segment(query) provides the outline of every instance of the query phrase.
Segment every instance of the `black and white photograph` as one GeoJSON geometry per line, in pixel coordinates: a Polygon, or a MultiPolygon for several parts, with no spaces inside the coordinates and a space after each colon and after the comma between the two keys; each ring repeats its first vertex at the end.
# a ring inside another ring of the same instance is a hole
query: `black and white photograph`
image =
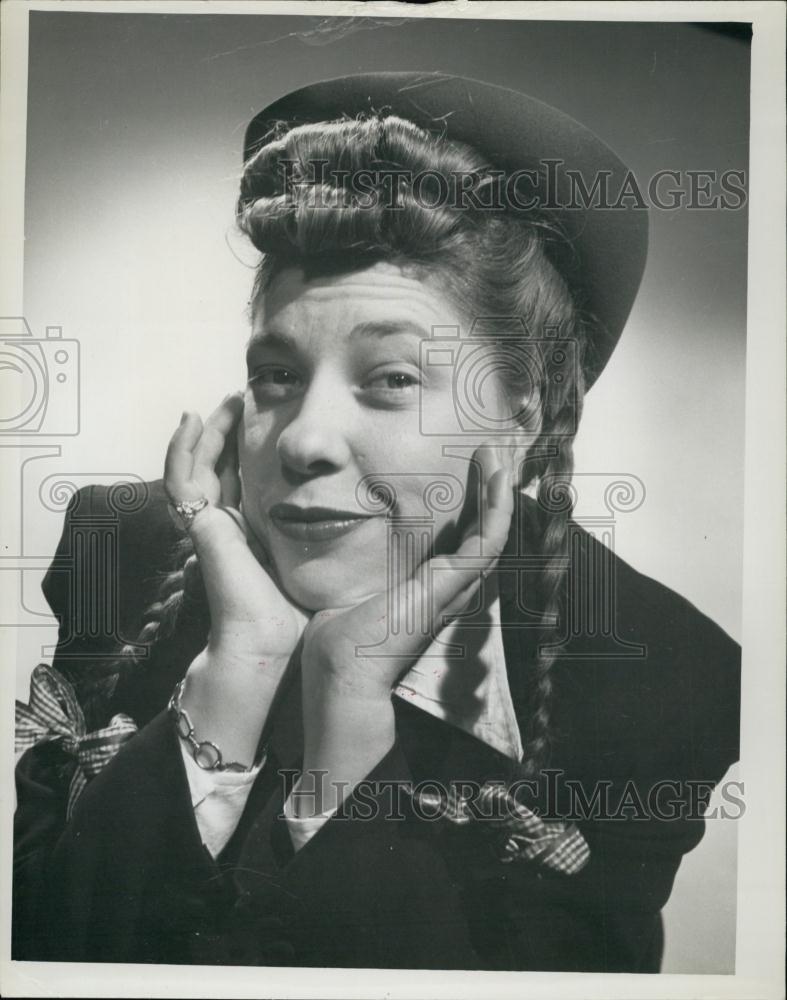
{"type": "Polygon", "coordinates": [[[7,996],[136,996],[783,996],[784,610],[783,530],[784,199],[782,4],[420,4],[8,3],[3,9],[3,161],[6,258],[0,283],[0,458],[2,462],[1,618],[5,669],[2,980],[7,996]],[[760,101],[768,53],[775,95],[760,101]]]}

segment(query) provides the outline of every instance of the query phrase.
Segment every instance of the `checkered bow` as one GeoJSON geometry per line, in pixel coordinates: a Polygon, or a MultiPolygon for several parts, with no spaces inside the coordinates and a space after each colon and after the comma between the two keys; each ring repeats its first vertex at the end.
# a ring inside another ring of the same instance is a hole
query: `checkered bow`
{"type": "Polygon", "coordinates": [[[75,758],[77,765],[70,785],[67,806],[67,818],[70,818],[76,801],[86,785],[113,757],[121,745],[137,732],[137,726],[129,716],[121,713],[114,716],[107,727],[87,733],[84,715],[73,688],[57,670],[45,664],[40,664],[34,669],[31,679],[29,705],[16,701],[16,722],[15,749],[18,754],[41,742],[59,742],[64,751],[75,758]]]}
{"type": "Polygon", "coordinates": [[[438,803],[438,797],[422,791],[418,796],[422,807],[441,810],[441,817],[454,825],[477,824],[493,837],[498,850],[499,859],[504,863],[519,862],[534,862],[566,875],[574,875],[584,868],[590,857],[590,849],[580,830],[572,823],[544,820],[517,800],[501,783],[490,782],[482,786],[477,796],[470,799],[459,796],[453,787],[438,803]]]}

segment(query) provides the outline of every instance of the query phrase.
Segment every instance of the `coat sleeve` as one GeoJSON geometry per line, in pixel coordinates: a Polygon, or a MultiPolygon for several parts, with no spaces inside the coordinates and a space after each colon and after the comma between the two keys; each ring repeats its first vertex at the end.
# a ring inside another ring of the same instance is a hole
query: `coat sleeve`
{"type": "MultiPolygon", "coordinates": [[[[155,593],[156,579],[179,537],[165,512],[165,498],[160,483],[132,484],[115,495],[103,487],[93,486],[80,490],[69,504],[57,550],[41,587],[59,626],[59,639],[53,665],[73,684],[85,712],[88,731],[106,724],[114,712],[128,712],[140,726],[161,709],[178,676],[184,671],[191,654],[188,642],[182,645],[179,656],[173,656],[174,648],[156,648],[154,654],[141,662],[139,672],[142,683],[116,685],[121,696],[115,705],[107,701],[104,693],[121,645],[135,638],[141,626],[143,610],[155,593]]],[[[13,956],[19,959],[40,958],[42,915],[48,905],[47,870],[51,854],[66,826],[66,802],[76,761],[55,741],[36,744],[22,755],[16,769],[17,806],[14,819],[13,956]]]]}
{"type": "Polygon", "coordinates": [[[75,765],[54,742],[36,745],[23,754],[15,768],[17,804],[14,819],[12,957],[17,960],[35,960],[40,958],[39,916],[46,890],[45,865],[65,824],[67,796],[75,765]]]}
{"type": "Polygon", "coordinates": [[[122,747],[118,753],[85,789],[45,864],[46,895],[40,911],[42,958],[70,961],[189,961],[192,933],[210,935],[209,907],[205,901],[218,900],[223,890],[219,872],[198,833],[177,736],[166,713],[162,713],[122,747]]]}

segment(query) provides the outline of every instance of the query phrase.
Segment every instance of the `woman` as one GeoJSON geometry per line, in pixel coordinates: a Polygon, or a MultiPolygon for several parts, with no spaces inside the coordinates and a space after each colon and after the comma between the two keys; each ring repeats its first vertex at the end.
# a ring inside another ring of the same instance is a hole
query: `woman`
{"type": "MultiPolygon", "coordinates": [[[[18,766],[15,958],[282,965],[625,971],[658,971],[662,945],[660,915],[682,856],[700,841],[703,799],[737,756],[738,649],[722,631],[679,596],[634,571],[571,521],[572,446],[584,393],[600,373],[624,325],[645,264],[646,217],[623,200],[614,211],[576,203],[577,175],[589,192],[594,175],[625,183],[626,168],[593,134],[555,110],[509,90],[439,74],[382,74],[318,83],[286,96],[257,116],[248,129],[237,219],[262,257],[252,298],[247,389],[228,396],[205,422],[187,411],[169,446],[163,484],[152,484],[120,523],[123,635],[143,623],[138,640],[108,665],[97,648],[54,661],[59,674],[33,676],[49,701],[73,707],[72,683],[84,717],[74,738],[41,726],[35,696],[19,718],[29,749],[18,766]],[[177,553],[151,604],[151,580],[165,569],[174,544],[177,553]]],[[[113,497],[98,490],[78,495],[69,518],[96,519],[113,497]]],[[[54,572],[44,585],[53,610],[65,613],[54,572]]]]}

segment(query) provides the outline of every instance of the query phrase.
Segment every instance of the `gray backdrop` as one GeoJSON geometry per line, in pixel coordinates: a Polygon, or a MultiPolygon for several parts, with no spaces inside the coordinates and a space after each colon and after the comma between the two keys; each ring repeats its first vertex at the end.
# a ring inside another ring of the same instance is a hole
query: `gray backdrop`
{"type": "MultiPolygon", "coordinates": [[[[432,68],[508,85],[560,107],[598,132],[645,181],[657,171],[747,169],[749,46],[734,36],[691,25],[488,21],[333,19],[306,17],[32,12],[31,17],[26,189],[25,314],[36,337],[53,323],[81,343],[81,433],[62,440],[61,458],[36,462],[38,477],[66,471],[81,482],[101,473],[158,478],[167,440],[184,406],[206,410],[243,381],[244,309],[249,290],[251,257],[231,231],[244,125],[267,101],[307,81],[358,71],[432,68]]],[[[746,212],[740,211],[652,211],[651,250],[643,287],[619,349],[589,398],[578,445],[578,471],[635,474],[646,484],[646,503],[616,523],[617,551],[638,568],[677,589],[740,639],[746,282],[746,212]]],[[[716,821],[682,869],[667,914],[666,971],[726,972],[734,963],[735,823],[716,821]]],[[[17,681],[24,697],[28,672],[57,634],[38,590],[41,573],[25,572],[17,681]]],[[[45,556],[54,549],[62,515],[25,502],[27,547],[45,556]]]]}

